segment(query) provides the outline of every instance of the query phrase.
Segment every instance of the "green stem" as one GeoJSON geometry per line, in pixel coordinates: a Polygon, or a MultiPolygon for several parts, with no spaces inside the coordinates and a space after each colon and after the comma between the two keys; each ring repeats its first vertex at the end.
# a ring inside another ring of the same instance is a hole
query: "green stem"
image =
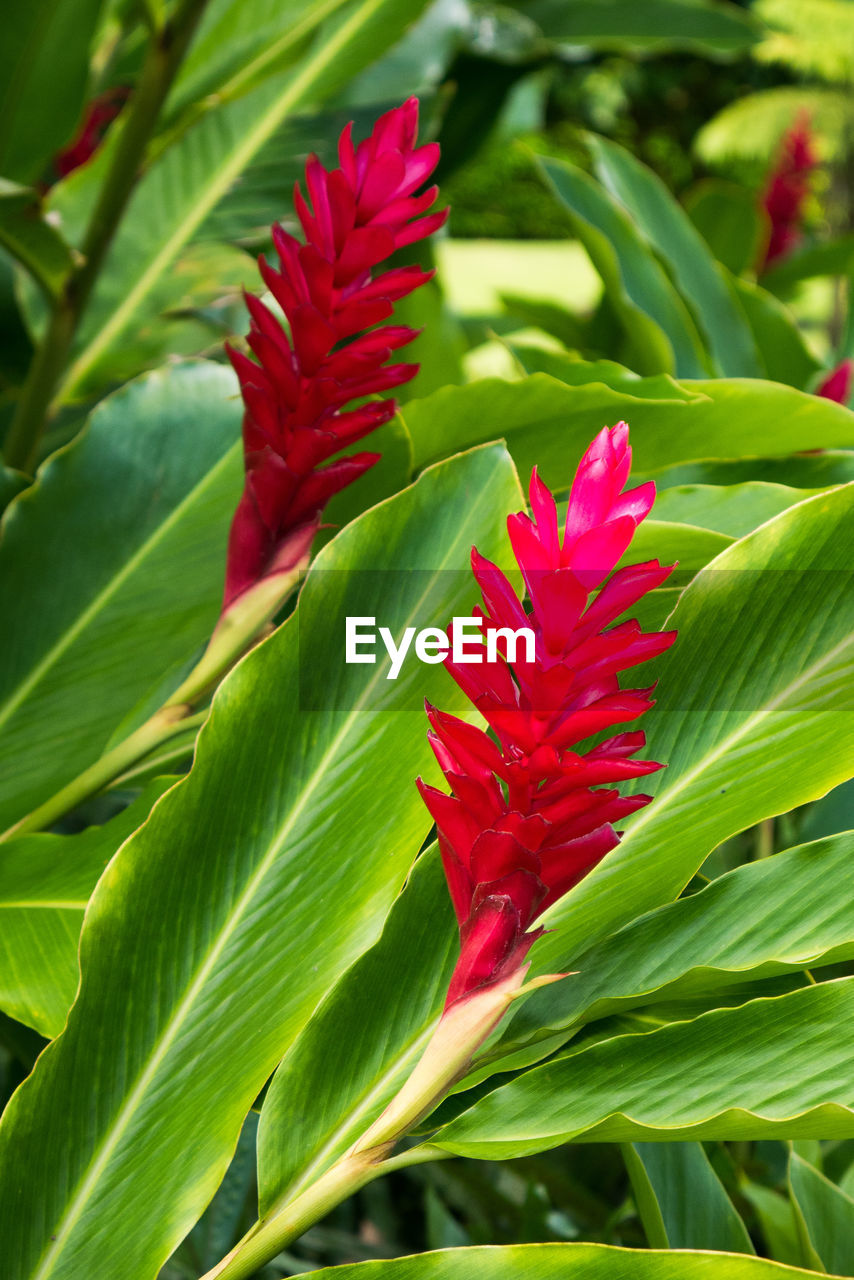
{"type": "Polygon", "coordinates": [[[233,665],[260,637],[272,618],[297,585],[307,565],[307,555],[302,562],[287,572],[264,579],[248,590],[222,615],[200,660],[177,690],[147,721],[46,801],[0,835],[0,843],[14,836],[47,829],[65,814],[97,793],[149,754],[194,723],[202,724],[207,714],[191,717],[192,708],[209,694],[233,665]]]}
{"type": "Polygon", "coordinates": [[[57,385],[63,372],[78,327],[123,214],[138,179],[145,153],[162,107],[208,0],[180,0],[172,18],[154,37],[106,175],[80,247],[81,264],[70,273],[32,363],[6,440],[5,453],[7,465],[31,473],[57,385]]]}
{"type": "Polygon", "coordinates": [[[388,1148],[376,1148],[371,1151],[351,1152],[342,1157],[310,1187],[290,1203],[257,1222],[227,1256],[203,1276],[200,1280],[246,1280],[339,1204],[375,1179],[395,1169],[432,1160],[447,1158],[449,1154],[423,1144],[392,1158],[385,1158],[388,1148]]]}

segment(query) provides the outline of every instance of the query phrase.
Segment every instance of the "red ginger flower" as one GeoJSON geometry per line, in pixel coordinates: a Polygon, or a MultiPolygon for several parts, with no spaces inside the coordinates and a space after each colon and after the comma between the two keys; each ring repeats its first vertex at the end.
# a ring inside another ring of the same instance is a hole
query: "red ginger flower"
{"type": "Polygon", "coordinates": [[[122,85],[102,92],[88,104],[78,130],[72,140],[53,158],[53,167],[58,177],[64,177],[88,162],[99,148],[108,127],[121,112],[130,94],[130,90],[122,85]]]}
{"type": "Polygon", "coordinates": [[[847,405],[850,397],[854,375],[854,359],[843,360],[834,370],[832,370],[815,390],[817,396],[828,399],[843,405],[847,405]]]}
{"type": "Polygon", "coordinates": [[[517,972],[542,929],[529,929],[536,918],[584,877],[620,840],[612,825],[649,802],[649,795],[621,796],[612,784],[654,772],[661,765],[633,758],[646,742],[643,732],[620,733],[583,752],[578,745],[586,738],[641,715],[651,706],[651,689],[621,690],[617,673],[659,655],[674,641],[676,632],[644,634],[635,620],[609,625],[672,572],[654,561],[612,571],[654,502],[655,484],[648,483],[622,494],[632,464],[626,423],[601,431],[585,454],[574,478],[562,540],[553,496],[534,471],[529,491],[534,520],[521,513],[508,518],[509,537],[532,604],[529,615],[504,573],[472,549],[472,566],[485,606],[475,611],[486,627],[534,630],[534,661],[522,653],[508,662],[506,643],[497,661],[462,666],[447,659],[447,669],[488,723],[495,736],[428,705],[431,744],[453,793],[449,796],[419,779],[418,786],[437,827],[440,849],[461,936],[461,953],[450,984],[446,1005],[517,972]]]}
{"type": "Polygon", "coordinates": [[[817,163],[808,117],[803,112],[783,139],[777,161],[769,177],[762,199],[762,206],[770,219],[771,227],[770,236],[761,269],[766,269],[792,251],[800,242],[802,234],[803,209],[809,192],[809,176],[817,163]]]}
{"type": "Polygon", "coordinates": [[[436,201],[437,186],[415,194],[439,162],[438,143],[416,147],[418,100],[413,98],[379,118],[370,136],[354,147],[349,124],[339,139],[339,167],[328,172],[314,155],[305,166],[310,208],[296,183],[295,204],[306,244],[274,225],[272,234],[281,269],[258,259],[262,278],[288,320],[290,337],[267,305],[248,294],[251,328],[247,341],[259,364],[229,347],[229,355],[240,380],[245,409],[243,428],[246,474],[245,488],[232,525],[228,549],[224,609],[262,577],[289,571],[307,553],[328,500],[370,468],[381,455],[365,451],[321,466],[334,454],[373,431],[397,412],[395,400],[385,398],[348,410],[351,401],[385,392],[413,378],[417,364],[385,364],[392,353],[415,338],[416,330],[381,323],[393,314],[393,303],[429,280],[432,274],[412,265],[376,273],[376,267],[395,251],[430,235],[445,222],[446,211],[421,216],[436,201]]]}

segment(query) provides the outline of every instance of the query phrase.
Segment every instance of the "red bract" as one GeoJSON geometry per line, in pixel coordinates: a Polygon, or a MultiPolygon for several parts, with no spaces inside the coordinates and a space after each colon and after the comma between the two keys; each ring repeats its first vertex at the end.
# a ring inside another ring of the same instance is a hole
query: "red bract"
{"type": "Polygon", "coordinates": [[[439,149],[435,142],[417,148],[418,102],[415,97],[380,118],[369,137],[354,147],[349,124],[339,140],[339,167],[328,172],[314,155],[306,165],[307,203],[297,183],[294,200],[306,243],[275,225],[272,232],[280,269],[258,259],[263,280],[287,318],[289,334],[271,309],[254,296],[246,297],[252,319],[248,342],[259,363],[230,348],[229,355],[240,380],[245,409],[243,429],[246,471],[245,490],[233,520],[228,551],[224,607],[264,576],[289,571],[307,553],[328,500],[372,466],[380,455],[364,451],[321,466],[334,454],[362,438],[395,415],[396,401],[386,398],[347,408],[353,401],[381,394],[413,378],[419,366],[405,363],[386,364],[391,354],[417,336],[412,328],[381,324],[393,314],[394,302],[429,280],[432,274],[416,266],[402,266],[377,274],[376,267],[398,249],[428,236],[445,222],[446,211],[422,216],[438,197],[435,185],[415,195],[438,163],[439,149]]]}
{"type": "Polygon", "coordinates": [[[783,139],[776,164],[769,177],[762,199],[762,205],[770,220],[771,230],[761,269],[766,269],[776,261],[786,256],[800,242],[802,234],[803,210],[809,191],[809,177],[817,162],[808,117],[801,115],[783,139]]]}
{"type": "Polygon", "coordinates": [[[649,795],[621,796],[614,784],[656,771],[660,764],[633,758],[646,742],[643,732],[623,732],[583,751],[582,741],[642,715],[651,705],[651,689],[620,689],[618,673],[657,656],[673,642],[676,632],[644,634],[635,620],[610,625],[672,571],[655,560],[612,572],[655,500],[652,482],[622,493],[632,463],[626,423],[597,435],[581,461],[573,483],[562,538],[554,498],[534,470],[529,491],[533,517],[518,513],[507,520],[510,538],[532,608],[528,614],[506,575],[472,549],[472,567],[483,597],[483,609],[474,610],[486,628],[531,629],[536,637],[532,662],[520,642],[515,656],[501,640],[496,661],[462,665],[448,658],[447,669],[490,726],[491,734],[428,705],[430,741],[453,795],[417,782],[437,827],[440,849],[461,934],[461,953],[448,992],[447,1005],[518,970],[542,929],[529,928],[540,914],[576,884],[619,840],[613,824],[647,804],[649,795]]]}
{"type": "Polygon", "coordinates": [[[814,393],[821,397],[829,399],[843,405],[847,405],[850,398],[852,383],[854,376],[854,360],[849,358],[841,362],[821,383],[814,393]]]}
{"type": "Polygon", "coordinates": [[[119,86],[107,90],[100,94],[88,104],[78,130],[71,142],[53,158],[53,166],[58,177],[66,176],[87,162],[99,148],[108,127],[120,113],[130,94],[129,88],[119,86]]]}

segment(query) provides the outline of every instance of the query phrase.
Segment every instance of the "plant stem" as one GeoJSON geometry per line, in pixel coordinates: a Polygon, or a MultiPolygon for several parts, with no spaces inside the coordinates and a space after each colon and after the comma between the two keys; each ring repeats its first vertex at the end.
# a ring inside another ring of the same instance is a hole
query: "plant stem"
{"type": "Polygon", "coordinates": [[[378,1177],[397,1168],[447,1157],[448,1153],[423,1144],[392,1158],[386,1158],[388,1148],[375,1148],[369,1151],[351,1152],[343,1156],[312,1185],[289,1204],[256,1223],[227,1256],[203,1276],[200,1280],[245,1280],[344,1200],[378,1177]]]}
{"type": "Polygon", "coordinates": [[[8,466],[30,473],[33,468],[57,384],[65,367],[74,337],[125,209],[136,184],[147,147],[163,105],[208,0],[179,0],[174,15],[152,39],[142,72],[80,248],[81,264],[72,270],[57,301],[46,332],[34,357],[6,440],[5,455],[8,466]]]}
{"type": "Polygon", "coordinates": [[[47,829],[66,813],[94,795],[154,750],[194,723],[202,725],[207,713],[192,718],[193,707],[211,692],[228,671],[260,638],[269,622],[299,582],[307,565],[308,555],[289,571],[264,579],[248,590],[222,615],[200,660],[177,690],[148,720],[42,804],[0,835],[0,843],[12,837],[47,829]]]}

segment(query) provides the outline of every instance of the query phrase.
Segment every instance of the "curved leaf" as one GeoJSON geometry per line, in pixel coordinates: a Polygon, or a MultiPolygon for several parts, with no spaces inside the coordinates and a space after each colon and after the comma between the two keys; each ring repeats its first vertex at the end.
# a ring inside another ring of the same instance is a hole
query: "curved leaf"
{"type": "Polygon", "coordinates": [[[837,1138],[854,1136],[851,1077],[854,1066],[854,1043],[839,1031],[854,1015],[854,979],[846,978],[733,1008],[712,1011],[689,1022],[677,1022],[647,1034],[612,1038],[532,1069],[484,1097],[432,1138],[432,1144],[443,1150],[480,1159],[506,1159],[545,1150],[571,1140],[608,1141],[798,1137],[837,1138]]]}
{"type": "Polygon", "coordinates": [[[789,1165],[789,1181],[792,1197],[804,1236],[804,1245],[815,1254],[816,1260],[825,1270],[842,1274],[854,1274],[854,1200],[841,1189],[799,1156],[793,1153],[789,1165]]]}
{"type": "Polygon", "coordinates": [[[240,413],[233,374],[221,366],[197,361],[150,374],[109,397],[92,415],[87,431],[43,466],[36,481],[6,511],[0,548],[0,613],[4,661],[0,673],[0,827],[6,828],[95,760],[121,719],[172,669],[190,660],[209,635],[219,613],[227,529],[241,486],[240,413]]]}
{"type": "Polygon", "coordinates": [[[175,779],[161,777],[112,820],[74,835],[35,834],[18,837],[0,845],[0,1009],[51,1039],[62,1029],[78,985],[78,942],[86,904],[109,859],[150,813],[153,803],[175,779]]]}
{"type": "Polygon", "coordinates": [[[538,160],[552,189],[570,216],[577,235],[603,279],[609,300],[623,319],[627,338],[640,362],[637,367],[645,373],[674,372],[683,377],[701,377],[709,371],[707,357],[691,314],[626,211],[608,196],[595,180],[574,166],[562,161],[543,159],[538,160]]]}
{"type": "Polygon", "coordinates": [[[627,46],[657,51],[688,49],[706,54],[734,53],[749,48],[756,40],[757,28],[748,15],[728,3],[721,4],[714,0],[645,0],[641,5],[629,0],[574,0],[570,6],[558,0],[535,0],[523,10],[554,40],[601,49],[625,50],[627,46]]]}
{"type": "Polygon", "coordinates": [[[654,1247],[681,1249],[701,1249],[751,1254],[755,1252],[747,1231],[700,1143],[639,1143],[627,1145],[624,1152],[637,1204],[648,1239],[654,1247]],[[652,1238],[660,1232],[663,1239],[652,1238]]]}
{"type": "Polygon", "coordinates": [[[773,1262],[743,1256],[631,1250],[596,1244],[558,1243],[448,1249],[416,1256],[319,1269],[313,1273],[318,1280],[563,1280],[576,1276],[585,1280],[801,1280],[817,1273],[783,1267],[773,1262]]]}
{"type": "Polygon", "coordinates": [[[423,695],[445,681],[443,672],[416,664],[389,680],[387,659],[369,667],[344,663],[344,617],[374,613],[398,636],[404,625],[429,626],[470,604],[471,580],[465,566],[472,541],[498,560],[507,560],[505,517],[521,500],[515,473],[504,449],[492,446],[426,472],[414,486],[363,515],[318,555],[294,613],[270,638],[247,655],[218,689],[189,777],[170,792],[114,860],[91,900],[81,941],[81,989],[64,1032],[43,1055],[0,1123],[0,1234],[7,1243],[9,1280],[78,1280],[81,1274],[152,1276],[195,1221],[223,1175],[249,1106],[321,997],[374,938],[430,823],[412,779],[433,769],[423,721],[423,695]],[[19,1161],[24,1140],[28,1154],[26,1171],[19,1161]]]}
{"type": "Polygon", "coordinates": [[[744,313],[730,290],[724,273],[685,212],[659,177],[626,150],[610,140],[591,134],[586,139],[592,154],[596,173],[606,190],[620,203],[651,247],[668,266],[678,289],[692,310],[696,321],[707,342],[718,372],[728,376],[758,376],[764,372],[744,313]]]}
{"type": "Polygon", "coordinates": [[[490,378],[462,387],[448,387],[404,406],[402,416],[412,437],[415,469],[459,449],[503,437],[525,478],[535,464],[550,487],[567,487],[577,462],[595,431],[624,417],[631,426],[635,473],[654,473],[679,463],[714,458],[775,457],[785,453],[816,448],[849,448],[854,445],[854,413],[827,400],[774,383],[743,379],[682,381],[679,398],[642,396],[622,388],[616,391],[601,380],[568,386],[545,374],[535,374],[516,383],[490,378]]]}

